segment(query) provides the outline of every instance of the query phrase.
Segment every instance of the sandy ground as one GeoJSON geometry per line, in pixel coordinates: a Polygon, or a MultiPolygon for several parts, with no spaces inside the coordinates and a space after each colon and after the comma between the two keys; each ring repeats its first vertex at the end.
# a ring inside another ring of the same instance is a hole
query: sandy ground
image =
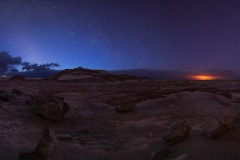
{"type": "Polygon", "coordinates": [[[240,93],[240,81],[157,81],[135,82],[81,83],[67,83],[51,81],[19,81],[11,82],[1,81],[1,89],[10,95],[13,88],[19,89],[24,93],[21,95],[16,95],[7,102],[1,102],[0,113],[0,160],[14,160],[18,159],[19,153],[32,150],[35,146],[40,136],[42,128],[47,125],[54,131],[55,135],[64,134],[72,135],[72,140],[59,140],[60,149],[66,160],[131,160],[135,159],[140,160],[147,160],[151,154],[153,152],[164,146],[162,138],[172,123],[185,120],[192,126],[192,130],[189,136],[183,141],[173,146],[175,156],[183,154],[188,154],[193,160],[236,160],[240,159],[240,128],[239,124],[219,138],[215,139],[211,139],[204,136],[201,129],[201,125],[211,116],[217,113],[226,113],[236,116],[240,109],[240,103],[235,103],[233,98],[224,95],[226,94],[236,94],[240,93]],[[46,119],[31,112],[25,102],[32,96],[47,92],[63,97],[70,106],[70,110],[63,121],[57,122],[46,119]],[[135,112],[127,113],[118,113],[115,109],[115,105],[126,103],[134,103],[138,104],[135,112]]]}

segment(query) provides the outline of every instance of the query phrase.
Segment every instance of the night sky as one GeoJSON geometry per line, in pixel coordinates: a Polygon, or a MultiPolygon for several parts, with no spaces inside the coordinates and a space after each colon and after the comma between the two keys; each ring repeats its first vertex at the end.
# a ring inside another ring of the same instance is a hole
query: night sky
{"type": "Polygon", "coordinates": [[[42,63],[49,63],[54,62],[61,65],[60,69],[79,67],[80,66],[88,68],[112,70],[141,68],[156,69],[190,71],[202,71],[214,69],[232,70],[240,68],[240,0],[0,0],[0,51],[9,51],[11,55],[22,57],[23,61],[42,63]]]}

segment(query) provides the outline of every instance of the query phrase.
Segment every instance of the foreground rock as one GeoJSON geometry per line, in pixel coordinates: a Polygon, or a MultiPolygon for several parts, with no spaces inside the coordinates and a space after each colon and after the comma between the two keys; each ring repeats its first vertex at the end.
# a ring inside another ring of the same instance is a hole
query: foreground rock
{"type": "Polygon", "coordinates": [[[229,115],[223,115],[219,114],[221,115],[214,115],[210,120],[205,123],[203,127],[203,131],[206,136],[210,138],[214,138],[218,137],[222,135],[229,129],[233,128],[235,124],[236,120],[233,116],[229,115]]]}
{"type": "Polygon", "coordinates": [[[44,95],[32,97],[32,99],[27,101],[26,100],[26,104],[31,105],[31,110],[35,113],[47,118],[50,119],[58,121],[64,119],[65,114],[67,113],[70,108],[68,104],[64,102],[64,100],[62,97],[54,96],[50,94],[44,94],[44,95]]]}
{"type": "Polygon", "coordinates": [[[129,104],[125,104],[119,105],[116,107],[116,111],[120,113],[123,112],[132,112],[136,110],[136,104],[135,103],[131,103],[129,104]]]}
{"type": "Polygon", "coordinates": [[[186,122],[180,122],[182,123],[178,123],[173,125],[172,126],[169,130],[163,137],[163,139],[167,145],[173,145],[181,141],[188,136],[191,130],[191,126],[186,124],[186,122]]]}
{"type": "Polygon", "coordinates": [[[26,153],[21,153],[19,156],[19,160],[63,160],[62,154],[61,153],[58,147],[57,141],[56,138],[55,139],[52,131],[51,131],[47,128],[45,128],[42,133],[42,136],[39,141],[37,145],[34,150],[34,151],[26,153]]]}

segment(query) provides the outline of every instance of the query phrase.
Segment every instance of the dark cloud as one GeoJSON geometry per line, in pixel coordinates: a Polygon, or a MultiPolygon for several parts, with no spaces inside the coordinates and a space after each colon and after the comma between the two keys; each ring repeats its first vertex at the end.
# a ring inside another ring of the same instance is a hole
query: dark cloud
{"type": "Polygon", "coordinates": [[[31,71],[45,71],[53,69],[51,68],[59,67],[60,65],[56,63],[51,63],[41,64],[26,62],[24,62],[20,65],[22,65],[22,70],[31,71]]]}
{"type": "Polygon", "coordinates": [[[21,65],[22,62],[21,57],[13,57],[8,53],[10,52],[3,51],[1,52],[0,53],[0,74],[6,73],[10,69],[15,66],[20,65],[21,65]]]}
{"type": "Polygon", "coordinates": [[[23,71],[47,71],[51,70],[56,67],[59,67],[60,65],[56,63],[51,63],[41,64],[26,62],[22,62],[22,58],[20,57],[14,57],[7,52],[5,51],[1,51],[0,54],[0,74],[4,74],[8,72],[10,73],[14,73],[19,72],[18,67],[21,66],[23,71]]]}

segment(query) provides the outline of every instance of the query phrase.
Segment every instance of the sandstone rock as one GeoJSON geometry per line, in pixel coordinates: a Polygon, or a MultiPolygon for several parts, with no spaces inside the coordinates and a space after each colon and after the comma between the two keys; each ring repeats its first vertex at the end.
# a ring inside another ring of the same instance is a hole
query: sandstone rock
{"type": "Polygon", "coordinates": [[[217,118],[213,117],[204,125],[203,130],[204,133],[207,137],[212,138],[218,137],[225,133],[227,130],[221,122],[221,120],[220,122],[217,118]]]}
{"type": "Polygon", "coordinates": [[[27,101],[26,100],[26,104],[31,105],[31,110],[35,113],[40,115],[46,118],[58,121],[63,119],[65,115],[68,111],[70,108],[68,104],[64,102],[64,100],[62,97],[54,96],[50,94],[44,94],[44,95],[32,97],[32,99],[27,101]]]}
{"type": "Polygon", "coordinates": [[[152,153],[149,159],[150,160],[163,160],[168,157],[168,156],[172,151],[172,149],[168,147],[165,147],[161,148],[161,149],[157,151],[152,153]]]}
{"type": "Polygon", "coordinates": [[[181,141],[188,136],[191,130],[191,126],[186,124],[186,122],[180,122],[182,123],[178,123],[173,125],[172,126],[166,134],[162,137],[166,144],[169,145],[173,145],[181,141]]]}
{"type": "Polygon", "coordinates": [[[116,111],[119,112],[132,112],[136,110],[136,104],[134,103],[128,103],[130,104],[125,104],[119,105],[116,107],[116,111]]]}
{"type": "Polygon", "coordinates": [[[206,136],[210,138],[213,138],[218,137],[222,135],[229,129],[233,128],[235,124],[236,120],[233,116],[225,114],[226,115],[219,114],[218,115],[214,115],[203,127],[203,131],[206,136]]]}
{"type": "Polygon", "coordinates": [[[227,129],[230,129],[234,127],[236,122],[236,118],[231,115],[224,115],[220,117],[222,119],[219,119],[227,129]]]}
{"type": "Polygon", "coordinates": [[[43,133],[42,131],[42,136],[39,141],[37,145],[34,150],[34,151],[27,153],[21,153],[19,156],[19,160],[63,160],[62,154],[61,153],[58,147],[57,141],[55,137],[54,139],[54,135],[53,132],[48,129],[49,128],[44,128],[43,133]]]}

